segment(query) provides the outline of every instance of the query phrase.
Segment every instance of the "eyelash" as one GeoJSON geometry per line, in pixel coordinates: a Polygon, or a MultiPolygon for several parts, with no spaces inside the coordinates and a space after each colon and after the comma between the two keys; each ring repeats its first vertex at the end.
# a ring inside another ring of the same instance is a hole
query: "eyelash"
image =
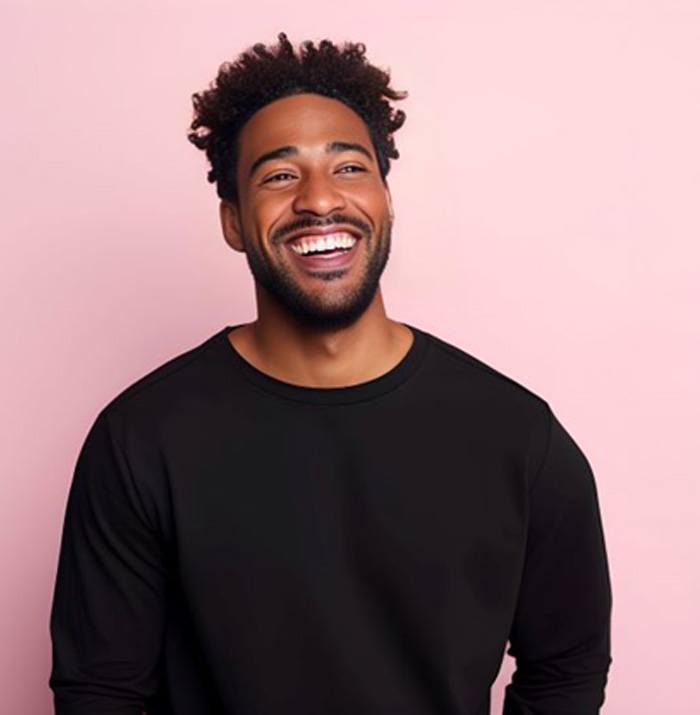
{"type": "MultiPolygon", "coordinates": [[[[266,183],[274,180],[281,176],[291,176],[291,172],[280,172],[276,174],[269,177],[261,183],[266,183]]],[[[356,169],[361,172],[367,171],[365,168],[357,165],[346,165],[340,169],[356,169]]],[[[355,173],[354,171],[349,173],[355,173]]]]}

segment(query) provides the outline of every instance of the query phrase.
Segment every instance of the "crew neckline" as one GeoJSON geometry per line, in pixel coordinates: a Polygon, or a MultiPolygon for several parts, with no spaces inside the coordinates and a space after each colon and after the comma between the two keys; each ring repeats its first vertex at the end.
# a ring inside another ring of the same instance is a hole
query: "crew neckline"
{"type": "Polygon", "coordinates": [[[373,379],[347,386],[335,387],[316,387],[299,385],[282,380],[264,372],[245,359],[227,338],[230,332],[245,324],[226,325],[217,337],[222,351],[244,377],[250,382],[269,393],[295,401],[321,405],[347,404],[369,400],[390,392],[410,378],[420,367],[429,344],[426,333],[413,325],[402,323],[413,332],[413,341],[401,360],[388,371],[373,379]]]}

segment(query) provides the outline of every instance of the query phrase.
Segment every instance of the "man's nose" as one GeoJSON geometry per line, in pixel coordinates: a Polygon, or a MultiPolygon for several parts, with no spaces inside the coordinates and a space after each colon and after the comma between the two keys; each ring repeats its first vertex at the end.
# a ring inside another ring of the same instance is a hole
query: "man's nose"
{"type": "Polygon", "coordinates": [[[329,214],[334,211],[341,210],[345,207],[345,199],[343,195],[326,176],[311,175],[304,178],[298,186],[298,192],[293,203],[294,212],[310,212],[321,215],[329,214]]]}

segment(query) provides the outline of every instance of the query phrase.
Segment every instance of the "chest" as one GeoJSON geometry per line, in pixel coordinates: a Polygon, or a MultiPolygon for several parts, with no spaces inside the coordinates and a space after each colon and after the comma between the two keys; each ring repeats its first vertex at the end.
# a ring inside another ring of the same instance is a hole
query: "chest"
{"type": "Polygon", "coordinates": [[[491,573],[516,569],[525,534],[525,499],[520,460],[492,429],[487,433],[475,422],[421,417],[420,413],[387,410],[363,415],[314,411],[246,416],[179,440],[172,446],[168,460],[177,548],[185,581],[220,589],[251,581],[280,592],[293,588],[320,589],[362,573],[394,581],[398,589],[402,582],[431,582],[437,588],[464,578],[488,585],[491,573]]]}

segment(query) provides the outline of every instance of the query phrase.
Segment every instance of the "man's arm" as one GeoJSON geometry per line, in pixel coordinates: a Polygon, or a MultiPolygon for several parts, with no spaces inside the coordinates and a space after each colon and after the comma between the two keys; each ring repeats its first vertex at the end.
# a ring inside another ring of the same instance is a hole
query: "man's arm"
{"type": "Polygon", "coordinates": [[[530,517],[526,555],[516,611],[510,634],[510,649],[506,652],[516,658],[516,668],[511,682],[505,688],[504,715],[597,715],[602,704],[610,663],[610,624],[612,601],[608,564],[594,476],[586,457],[550,409],[549,436],[545,456],[530,488],[530,517]]]}
{"type": "Polygon", "coordinates": [[[109,419],[101,412],[91,428],[79,454],[67,502],[50,622],[53,660],[49,686],[54,692],[55,712],[60,715],[140,715],[145,708],[145,701],[157,691],[159,659],[164,621],[167,575],[162,540],[152,523],[143,495],[137,486],[129,463],[110,426],[109,419]]]}

